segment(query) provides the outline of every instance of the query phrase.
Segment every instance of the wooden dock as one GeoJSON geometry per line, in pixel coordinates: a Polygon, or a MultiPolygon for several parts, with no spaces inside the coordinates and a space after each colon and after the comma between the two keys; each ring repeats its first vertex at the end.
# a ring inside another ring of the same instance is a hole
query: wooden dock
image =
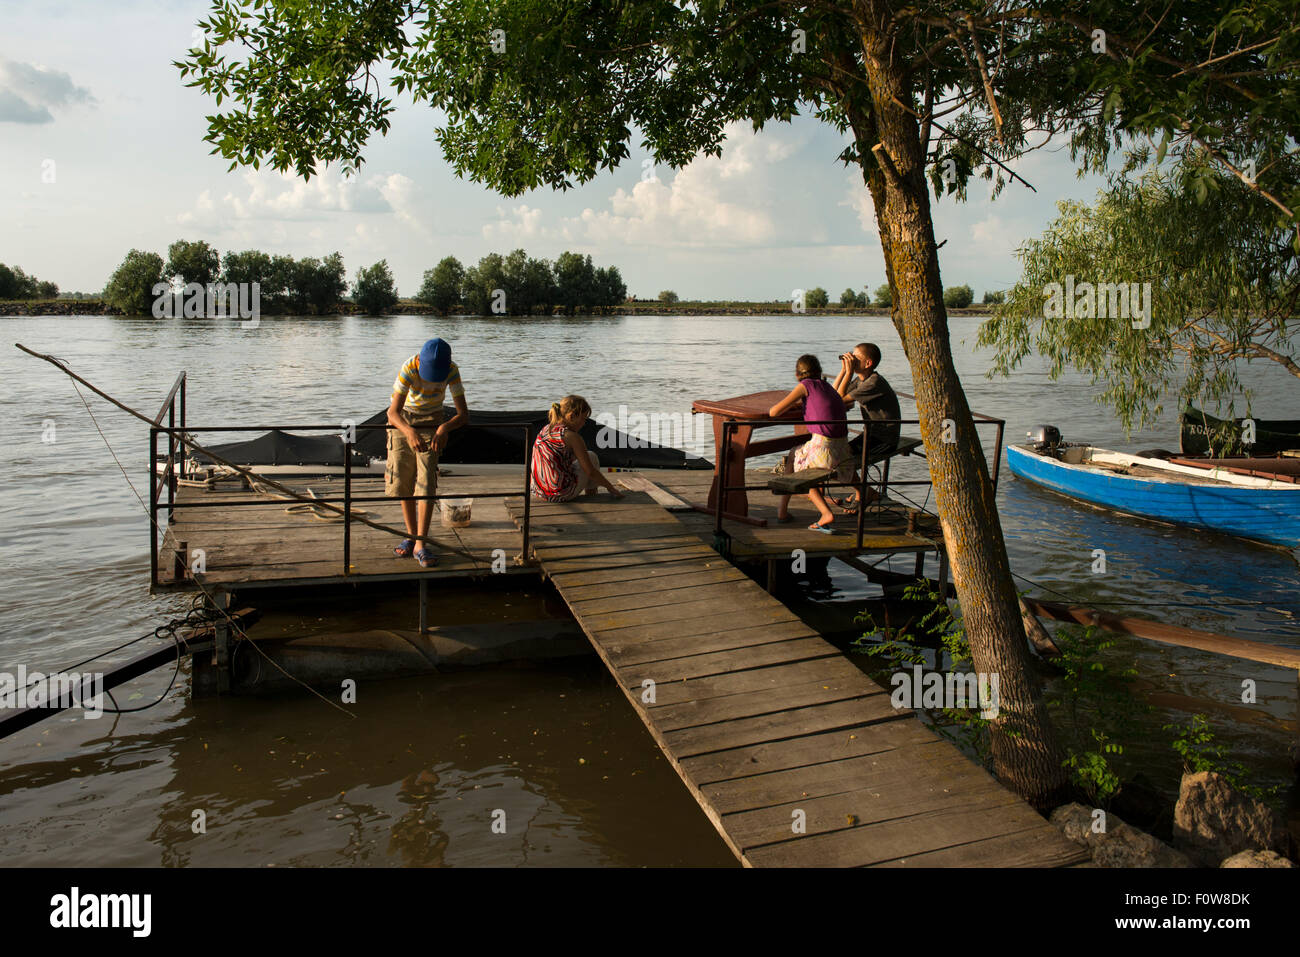
{"type": "MultiPolygon", "coordinates": [[[[506,557],[504,574],[537,574],[537,569],[514,561],[521,552],[521,535],[502,498],[482,498],[484,494],[516,492],[522,486],[522,470],[499,467],[451,466],[439,485],[439,493],[474,498],[472,526],[456,530],[442,528],[436,512],[430,530],[434,539],[469,553],[471,557],[440,551],[438,567],[424,570],[412,559],[395,560],[393,536],[354,522],[351,527],[351,569],[343,570],[342,522],[286,509],[293,503],[267,497],[263,506],[223,507],[225,503],[257,499],[259,495],[228,482],[213,489],[182,487],[177,494],[178,503],[204,503],[203,507],[176,508],[160,547],[158,590],[195,590],[195,580],[177,572],[174,556],[182,541],[190,555],[202,549],[204,570],[198,577],[206,586],[227,590],[351,582],[455,578],[501,573],[501,553],[506,557]]],[[[852,515],[840,518],[845,534],[830,537],[807,530],[815,514],[802,495],[791,503],[792,523],[759,527],[728,522],[735,559],[788,560],[796,547],[812,558],[849,554],[934,552],[938,524],[927,519],[911,534],[902,510],[871,518],[862,550],[856,548],[852,515]]],[[[658,470],[641,473],[612,473],[610,479],[643,478],[692,506],[705,504],[712,472],[696,470],[658,470]]],[[[675,513],[684,530],[706,545],[712,543],[714,522],[708,514],[692,511],[675,513]]],[[[403,526],[397,502],[368,502],[354,506],[375,521],[396,527],[403,526]]],[[[297,491],[342,496],[342,478],[287,481],[297,491]]],[[[383,476],[353,476],[352,491],[357,498],[383,495],[383,476]]],[[[756,494],[753,515],[775,519],[776,498],[756,494]]],[[[748,479],[757,484],[771,473],[751,472],[748,479]]]]}
{"type": "MultiPolygon", "coordinates": [[[[532,503],[530,561],[520,563],[522,498],[475,498],[472,526],[452,531],[433,521],[432,535],[470,554],[443,554],[435,570],[392,556],[393,536],[353,523],[350,568],[343,573],[341,523],[285,510],[290,503],[270,498],[264,506],[220,507],[257,496],[248,490],[181,488],[177,500],[213,502],[216,507],[176,509],[162,545],[161,588],[196,588],[193,578],[174,574],[172,555],[180,541],[204,552],[203,585],[215,591],[352,582],[460,578],[506,573],[546,574],[687,787],[740,861],[749,866],[1071,866],[1087,861],[1087,854],[910,712],[893,708],[889,693],[713,547],[713,518],[684,507],[704,503],[711,474],[682,470],[631,474],[624,500],[603,495],[566,504],[532,503]],[[683,507],[669,513],[674,496],[683,507]]],[[[851,515],[840,520],[845,534],[826,536],[807,530],[812,508],[801,496],[792,503],[793,522],[764,528],[728,522],[734,560],[789,561],[795,548],[810,556],[934,551],[938,530],[896,511],[872,516],[861,550],[856,547],[851,515]]],[[[519,470],[451,466],[439,492],[468,496],[519,490],[519,470]]],[[[401,525],[397,502],[359,504],[376,522],[401,525]]],[[[353,479],[354,497],[382,494],[381,476],[353,479]]],[[[758,492],[750,513],[774,519],[776,499],[758,492]]],[[[324,494],[340,494],[338,479],[291,483],[324,494]]],[[[747,476],[758,485],[764,472],[747,476]]]]}
{"type": "MultiPolygon", "coordinates": [[[[671,764],[734,853],[746,866],[1068,866],[1084,863],[1089,857],[1010,791],[923,725],[910,711],[893,708],[889,694],[770,595],[701,541],[689,516],[682,522],[642,493],[618,502],[603,499],[533,506],[533,552],[671,764]]],[[[518,520],[523,508],[516,500],[507,506],[518,520]]]]}

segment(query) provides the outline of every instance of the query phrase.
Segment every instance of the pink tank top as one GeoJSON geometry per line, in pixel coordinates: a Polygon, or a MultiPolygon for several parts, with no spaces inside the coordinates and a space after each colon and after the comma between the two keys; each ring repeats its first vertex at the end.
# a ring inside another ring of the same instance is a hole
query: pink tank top
{"type": "Polygon", "coordinates": [[[829,420],[837,420],[834,425],[811,425],[807,426],[809,432],[832,438],[842,438],[847,436],[847,419],[843,400],[830,384],[823,379],[806,378],[801,381],[807,392],[807,398],[804,404],[804,421],[829,420]]]}

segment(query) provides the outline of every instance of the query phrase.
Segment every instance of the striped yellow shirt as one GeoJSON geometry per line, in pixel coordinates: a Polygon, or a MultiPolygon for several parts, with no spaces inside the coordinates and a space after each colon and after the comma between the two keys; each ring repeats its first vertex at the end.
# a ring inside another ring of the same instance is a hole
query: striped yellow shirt
{"type": "Polygon", "coordinates": [[[464,391],[458,367],[453,361],[450,365],[448,376],[443,382],[432,382],[422,379],[419,374],[419,355],[415,354],[403,365],[394,383],[393,395],[405,395],[404,411],[413,418],[422,418],[435,414],[443,406],[446,393],[449,389],[452,397],[463,397],[464,391]]]}

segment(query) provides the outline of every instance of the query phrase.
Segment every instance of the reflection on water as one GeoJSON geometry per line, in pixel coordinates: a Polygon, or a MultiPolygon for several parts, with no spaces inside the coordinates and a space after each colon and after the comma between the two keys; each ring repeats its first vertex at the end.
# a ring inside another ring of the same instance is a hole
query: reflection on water
{"type": "MultiPolygon", "coordinates": [[[[183,684],[151,711],[97,721],[65,714],[0,743],[0,845],[10,863],[155,865],[728,864],[733,860],[597,660],[569,659],[529,668],[493,668],[364,685],[352,720],[307,695],[188,703],[183,684]],[[207,834],[192,832],[196,810],[206,813],[207,834]],[[504,812],[504,834],[491,830],[495,811],[504,812]]],[[[398,365],[434,333],[452,341],[471,408],[537,409],[572,391],[587,396],[596,412],[686,413],[692,401],[792,386],[794,359],[809,350],[827,359],[860,340],[876,341],[886,354],[882,370],[898,390],[911,391],[910,377],[888,319],[776,316],[711,318],[439,319],[433,317],[270,319],[247,331],[234,322],[56,318],[3,320],[9,340],[58,355],[97,385],[152,416],[180,368],[190,371],[189,424],[341,421],[381,410],[398,365]]],[[[181,611],[187,599],[147,596],[147,531],[136,493],[146,495],[147,435],[140,425],[95,399],[90,406],[136,490],[122,477],[68,379],[10,348],[0,352],[0,435],[10,464],[0,502],[0,669],[65,666],[144,633],[181,611]]],[[[1072,599],[1184,625],[1300,645],[1295,559],[1278,550],[1100,512],[1014,480],[1004,468],[998,502],[1014,570],[1072,599]],[[1090,574],[1092,549],[1107,550],[1107,575],[1090,574]]],[[[1210,714],[1221,739],[1268,782],[1282,780],[1296,694],[1294,673],[1242,661],[1121,638],[1114,653],[1138,665],[1142,690],[1160,709],[1133,752],[1167,780],[1173,771],[1157,727],[1194,709],[1210,714]],[[1259,682],[1259,705],[1240,704],[1243,678],[1259,682]]],[[[954,351],[973,409],[1006,418],[1009,442],[1040,421],[1059,425],[1067,439],[1130,449],[1176,444],[1173,419],[1129,440],[1077,377],[1052,383],[1034,366],[1008,380],[984,380],[987,356],[974,352],[975,320],[952,320],[954,351]]],[[[1253,366],[1257,408],[1274,418],[1297,418],[1293,383],[1253,366]]],[[[330,605],[286,611],[278,626],[345,630],[350,612],[330,605]]],[[[834,562],[818,594],[852,598],[874,593],[857,574],[834,562]]],[[[118,699],[123,708],[146,703],[162,693],[171,674],[159,670],[118,699]]],[[[382,622],[369,610],[365,627],[411,627],[410,621],[382,622]]],[[[687,441],[688,451],[712,456],[708,441],[687,441]]]]}
{"type": "Polygon", "coordinates": [[[179,693],[153,713],[147,729],[131,730],[134,719],[123,717],[113,733],[107,718],[99,737],[69,741],[96,721],[39,730],[13,757],[0,787],[7,822],[3,843],[11,861],[57,865],[412,865],[732,865],[733,860],[595,659],[584,658],[526,668],[497,668],[362,684],[353,719],[306,695],[186,703],[179,693]],[[203,812],[207,833],[194,833],[195,812],[203,812]]]}

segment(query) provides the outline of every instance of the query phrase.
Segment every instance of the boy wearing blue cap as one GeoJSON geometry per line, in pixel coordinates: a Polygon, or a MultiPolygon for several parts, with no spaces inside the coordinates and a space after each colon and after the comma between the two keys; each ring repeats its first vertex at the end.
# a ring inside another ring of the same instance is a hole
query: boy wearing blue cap
{"type": "MultiPolygon", "coordinates": [[[[468,421],[468,411],[458,367],[452,362],[450,345],[438,337],[427,341],[418,353],[407,360],[397,375],[387,416],[391,428],[387,432],[386,494],[391,496],[436,495],[438,454],[445,446],[449,432],[468,421]],[[443,402],[448,391],[451,395],[457,411],[449,421],[443,422],[443,402]]],[[[427,547],[428,533],[434,502],[402,500],[402,509],[406,529],[411,537],[401,541],[393,551],[399,557],[413,556],[426,569],[437,564],[437,559],[427,547]]]]}

